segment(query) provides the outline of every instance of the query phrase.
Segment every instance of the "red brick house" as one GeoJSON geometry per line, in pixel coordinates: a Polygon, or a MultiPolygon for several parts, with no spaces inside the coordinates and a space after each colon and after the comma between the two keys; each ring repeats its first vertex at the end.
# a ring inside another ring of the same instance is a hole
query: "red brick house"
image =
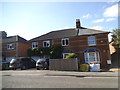
{"type": "Polygon", "coordinates": [[[27,55],[27,51],[28,47],[27,40],[26,40],[23,38],[17,35],[15,36],[11,36],[7,37],[7,33],[5,31],[1,31],[0,33],[2,34],[2,60],[4,61],[8,61],[9,62],[12,58],[19,57],[26,57],[27,55]]]}
{"type": "Polygon", "coordinates": [[[92,63],[90,62],[100,63],[102,67],[107,65],[107,60],[111,60],[109,47],[108,36],[109,32],[98,30],[91,29],[82,27],[78,18],[76,21],[76,28],[65,29],[61,30],[53,31],[38,37],[34,38],[29,41],[28,40],[29,46],[29,48],[34,48],[45,47],[49,47],[53,45],[62,45],[64,49],[62,58],[63,58],[67,57],[65,56],[71,53],[75,53],[79,55],[78,56],[79,64],[86,63],[92,63]]]}

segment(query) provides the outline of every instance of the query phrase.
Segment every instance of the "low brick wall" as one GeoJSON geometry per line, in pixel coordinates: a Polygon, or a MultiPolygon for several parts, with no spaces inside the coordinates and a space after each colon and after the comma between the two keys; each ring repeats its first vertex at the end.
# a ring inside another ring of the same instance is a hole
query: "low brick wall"
{"type": "Polygon", "coordinates": [[[49,62],[49,70],[62,70],[73,71],[77,71],[78,69],[78,60],[76,59],[50,59],[49,62]]]}

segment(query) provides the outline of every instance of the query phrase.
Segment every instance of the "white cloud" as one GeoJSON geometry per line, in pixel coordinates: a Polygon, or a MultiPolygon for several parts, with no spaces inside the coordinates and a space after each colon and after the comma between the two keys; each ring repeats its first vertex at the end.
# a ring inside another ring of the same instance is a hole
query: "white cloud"
{"type": "Polygon", "coordinates": [[[116,4],[110,7],[106,8],[103,14],[104,17],[117,17],[118,15],[118,4],[116,4]]]}
{"type": "Polygon", "coordinates": [[[108,22],[116,20],[116,18],[108,18],[106,19],[98,19],[93,21],[93,23],[97,23],[104,22],[108,22]]]}
{"type": "Polygon", "coordinates": [[[114,18],[110,18],[106,19],[106,22],[114,21],[116,19],[114,18]]]}
{"type": "Polygon", "coordinates": [[[90,28],[93,29],[102,30],[104,28],[101,26],[95,26],[90,28]]]}
{"type": "Polygon", "coordinates": [[[105,19],[96,19],[98,20],[94,20],[93,23],[97,23],[105,21],[105,19]]]}
{"type": "Polygon", "coordinates": [[[89,18],[90,16],[89,12],[87,15],[83,15],[82,18],[89,18]]]}
{"type": "Polygon", "coordinates": [[[107,3],[110,3],[119,2],[119,0],[108,0],[107,3]]]}

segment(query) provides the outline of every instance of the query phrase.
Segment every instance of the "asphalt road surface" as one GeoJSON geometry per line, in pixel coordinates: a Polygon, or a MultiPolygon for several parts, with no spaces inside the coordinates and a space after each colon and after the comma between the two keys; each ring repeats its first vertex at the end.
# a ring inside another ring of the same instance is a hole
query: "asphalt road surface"
{"type": "MultiPolygon", "coordinates": [[[[15,71],[11,70],[7,70],[2,72],[2,88],[118,88],[118,77],[114,76],[98,76],[100,72],[97,72],[97,75],[96,75],[95,71],[93,74],[91,73],[85,72],[87,73],[75,72],[61,72],[57,71],[41,70],[17,70],[15,71]],[[95,75],[97,76],[89,76],[91,75],[89,74],[95,75]]],[[[104,75],[109,74],[114,74],[112,73],[108,73],[105,72],[103,73],[104,75]]]]}

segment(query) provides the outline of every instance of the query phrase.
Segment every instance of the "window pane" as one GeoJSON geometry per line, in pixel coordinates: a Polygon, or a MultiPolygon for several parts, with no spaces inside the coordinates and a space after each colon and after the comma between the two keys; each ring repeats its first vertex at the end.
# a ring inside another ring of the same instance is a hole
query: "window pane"
{"type": "Polygon", "coordinates": [[[66,40],[66,45],[70,44],[69,43],[67,39],[66,40]]]}
{"type": "Polygon", "coordinates": [[[43,43],[43,47],[50,47],[50,41],[44,41],[43,43]]]}
{"type": "Polygon", "coordinates": [[[85,60],[88,61],[88,58],[87,53],[84,53],[85,60]]]}
{"type": "Polygon", "coordinates": [[[46,42],[44,42],[44,47],[46,47],[46,42]]]}
{"type": "Polygon", "coordinates": [[[67,38],[63,39],[62,40],[62,45],[64,46],[69,45],[69,39],[67,38]]]}
{"type": "Polygon", "coordinates": [[[46,43],[47,48],[49,45],[49,43],[46,43]]]}
{"type": "Polygon", "coordinates": [[[96,41],[95,36],[92,36],[88,37],[88,45],[96,45],[96,41]]]}
{"type": "Polygon", "coordinates": [[[32,42],[32,48],[38,48],[38,42],[32,42]]]}
{"type": "Polygon", "coordinates": [[[65,40],[62,40],[62,45],[65,45],[65,40]]]}
{"type": "Polygon", "coordinates": [[[7,45],[8,50],[9,49],[9,45],[7,45]]]}
{"type": "Polygon", "coordinates": [[[94,41],[89,41],[89,45],[92,45],[97,43],[94,41]]]}
{"type": "Polygon", "coordinates": [[[89,40],[95,40],[95,37],[93,36],[88,37],[89,40]]]}

